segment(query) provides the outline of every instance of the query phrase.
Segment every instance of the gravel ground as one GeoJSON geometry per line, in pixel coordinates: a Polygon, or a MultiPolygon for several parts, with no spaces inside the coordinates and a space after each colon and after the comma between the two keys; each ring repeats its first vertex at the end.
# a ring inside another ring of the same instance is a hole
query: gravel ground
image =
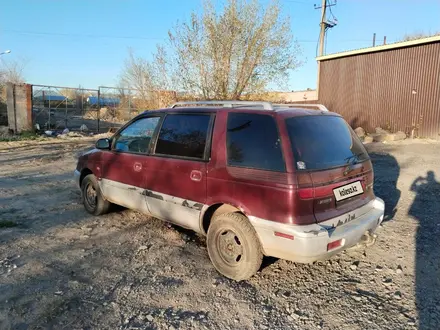
{"type": "Polygon", "coordinates": [[[425,141],[408,141],[386,144],[372,144],[368,146],[375,166],[375,191],[387,203],[387,221],[378,229],[379,239],[375,245],[366,249],[351,250],[324,262],[307,265],[267,258],[261,271],[249,281],[235,282],[220,276],[210,263],[203,238],[135,212],[122,210],[100,217],[89,216],[80,204],[80,194],[71,180],[78,153],[90,148],[91,140],[53,141],[0,143],[0,220],[4,227],[0,229],[0,329],[303,329],[440,329],[440,221],[440,143],[425,141]]]}

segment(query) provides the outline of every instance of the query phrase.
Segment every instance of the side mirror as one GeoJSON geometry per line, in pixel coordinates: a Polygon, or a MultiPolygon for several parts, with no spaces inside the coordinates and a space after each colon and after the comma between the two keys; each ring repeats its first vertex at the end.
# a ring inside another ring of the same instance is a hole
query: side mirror
{"type": "Polygon", "coordinates": [[[109,150],[111,148],[111,144],[110,139],[106,138],[102,138],[97,141],[95,146],[96,146],[97,149],[105,150],[109,150]]]}

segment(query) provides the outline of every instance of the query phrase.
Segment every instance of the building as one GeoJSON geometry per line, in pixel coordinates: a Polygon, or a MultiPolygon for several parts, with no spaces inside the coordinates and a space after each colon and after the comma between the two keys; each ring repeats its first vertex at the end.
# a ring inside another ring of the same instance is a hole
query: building
{"type": "Polygon", "coordinates": [[[317,100],[317,91],[315,90],[310,89],[306,90],[299,91],[285,92],[276,92],[277,96],[277,100],[288,103],[295,102],[305,102],[317,100]]]}
{"type": "Polygon", "coordinates": [[[373,132],[376,127],[382,127],[393,132],[400,131],[417,136],[440,139],[440,36],[391,44],[322,56],[317,58],[319,67],[318,98],[320,103],[324,104],[329,110],[339,113],[344,116],[352,127],[362,126],[368,132],[373,132]]]}

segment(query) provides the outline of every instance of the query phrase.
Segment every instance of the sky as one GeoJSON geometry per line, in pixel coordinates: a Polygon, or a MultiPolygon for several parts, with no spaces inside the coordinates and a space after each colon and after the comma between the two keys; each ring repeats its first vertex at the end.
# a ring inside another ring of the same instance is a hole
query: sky
{"type": "MultiPolygon", "coordinates": [[[[10,49],[12,53],[0,56],[0,66],[9,61],[23,61],[25,65],[24,73],[26,81],[33,84],[91,88],[95,89],[99,86],[115,86],[129,48],[133,49],[136,55],[149,58],[155,49],[157,44],[165,42],[169,31],[178,22],[187,21],[192,11],[199,12],[202,8],[202,0],[8,0],[2,2],[0,13],[0,52],[10,49]]],[[[440,0],[339,0],[331,9],[339,23],[327,33],[326,54],[372,46],[372,33],[376,33],[376,44],[383,43],[383,37],[387,36],[387,43],[398,41],[407,33],[422,32],[431,33],[440,31],[440,0]]],[[[291,74],[287,86],[288,90],[303,90],[307,88],[316,88],[317,66],[315,58],[319,33],[320,9],[314,9],[314,4],[319,5],[322,0],[279,0],[283,15],[289,16],[293,33],[303,52],[299,58],[304,64],[291,74]]],[[[215,0],[216,6],[220,9],[225,0],[215,0]]],[[[271,0],[260,0],[262,5],[267,4],[271,0]]]]}

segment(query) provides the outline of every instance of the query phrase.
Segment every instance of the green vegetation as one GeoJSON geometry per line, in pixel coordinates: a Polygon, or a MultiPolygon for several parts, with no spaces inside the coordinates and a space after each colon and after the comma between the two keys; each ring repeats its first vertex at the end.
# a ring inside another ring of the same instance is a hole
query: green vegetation
{"type": "Polygon", "coordinates": [[[32,131],[26,131],[19,134],[11,135],[7,134],[5,135],[0,135],[0,142],[4,142],[19,141],[33,140],[42,139],[41,137],[34,132],[32,131]]]}

